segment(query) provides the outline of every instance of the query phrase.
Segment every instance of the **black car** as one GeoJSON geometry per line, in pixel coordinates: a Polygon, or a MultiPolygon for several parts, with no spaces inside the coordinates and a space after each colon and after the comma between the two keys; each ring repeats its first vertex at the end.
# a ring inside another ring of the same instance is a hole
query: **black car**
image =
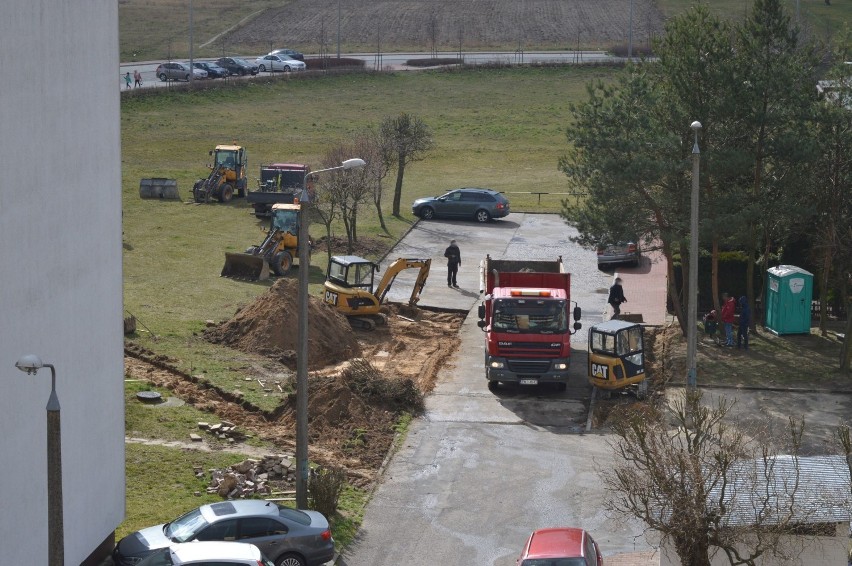
{"type": "Polygon", "coordinates": [[[493,219],[507,216],[510,211],[510,205],[508,199],[502,194],[492,190],[480,188],[460,188],[436,197],[428,197],[415,200],[412,206],[412,212],[424,220],[429,220],[440,217],[445,218],[467,218],[474,219],[480,222],[487,222],[493,219]]]}
{"type": "Polygon", "coordinates": [[[243,76],[247,74],[256,75],[258,72],[258,67],[240,58],[224,57],[216,60],[215,63],[219,66],[224,68],[232,75],[238,75],[243,76]]]}
{"type": "Polygon", "coordinates": [[[283,56],[287,58],[300,61],[304,61],[304,55],[300,52],[290,49],[283,48],[271,51],[268,55],[276,55],[283,56]]]}
{"type": "Polygon", "coordinates": [[[211,62],[193,62],[193,67],[207,71],[208,75],[208,78],[222,78],[227,76],[230,74],[227,69],[223,68],[216,64],[211,62]]]}

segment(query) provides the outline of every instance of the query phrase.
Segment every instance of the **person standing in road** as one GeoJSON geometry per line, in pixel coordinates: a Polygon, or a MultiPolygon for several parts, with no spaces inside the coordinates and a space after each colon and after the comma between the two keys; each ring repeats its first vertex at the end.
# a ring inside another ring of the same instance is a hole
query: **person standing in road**
{"type": "Polygon", "coordinates": [[[124,77],[125,83],[125,88],[130,90],[131,86],[131,76],[129,71],[127,71],[124,77]]]}
{"type": "Polygon", "coordinates": [[[142,81],[141,74],[138,70],[134,70],[133,77],[134,75],[134,88],[137,88],[142,86],[142,81]]]}
{"type": "Polygon", "coordinates": [[[738,331],[737,344],[738,350],[742,345],[747,352],[748,351],[749,331],[751,314],[750,311],[750,307],[746,295],[739,298],[740,310],[740,314],[738,331]]]}
{"type": "Polygon", "coordinates": [[[460,250],[455,240],[451,240],[450,244],[446,249],[444,255],[447,259],[447,265],[448,269],[447,278],[448,287],[460,288],[457,282],[457,275],[458,269],[461,264],[460,250]]]}
{"type": "Polygon", "coordinates": [[[612,306],[613,312],[612,319],[617,319],[620,315],[620,305],[627,301],[623,291],[622,282],[621,278],[616,278],[614,284],[610,287],[608,300],[607,302],[612,306]]]}
{"type": "Polygon", "coordinates": [[[724,326],[726,339],[725,347],[734,347],[733,338],[733,325],[735,318],[736,302],[734,298],[726,293],[722,294],[722,300],[723,304],[721,312],[721,319],[724,326]]]}

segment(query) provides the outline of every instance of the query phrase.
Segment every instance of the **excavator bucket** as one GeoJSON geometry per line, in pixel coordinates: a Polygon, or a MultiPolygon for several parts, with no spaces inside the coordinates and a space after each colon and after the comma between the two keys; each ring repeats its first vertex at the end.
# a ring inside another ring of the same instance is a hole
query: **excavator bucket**
{"type": "Polygon", "coordinates": [[[221,273],[221,277],[253,281],[261,281],[269,279],[270,271],[269,263],[262,256],[242,253],[233,253],[225,252],[226,260],[221,273]]]}
{"type": "Polygon", "coordinates": [[[144,178],[140,180],[140,197],[144,199],[149,198],[172,199],[180,199],[178,192],[176,179],[160,178],[144,178]]]}

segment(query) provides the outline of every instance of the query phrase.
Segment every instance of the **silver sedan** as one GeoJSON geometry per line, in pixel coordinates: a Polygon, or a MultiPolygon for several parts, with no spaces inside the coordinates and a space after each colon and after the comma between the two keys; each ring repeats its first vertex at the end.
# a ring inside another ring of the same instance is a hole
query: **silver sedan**
{"type": "Polygon", "coordinates": [[[286,72],[295,71],[301,71],[306,69],[306,65],[304,62],[288,58],[284,56],[270,54],[258,58],[254,61],[260,72],[273,71],[282,71],[286,72]]]}

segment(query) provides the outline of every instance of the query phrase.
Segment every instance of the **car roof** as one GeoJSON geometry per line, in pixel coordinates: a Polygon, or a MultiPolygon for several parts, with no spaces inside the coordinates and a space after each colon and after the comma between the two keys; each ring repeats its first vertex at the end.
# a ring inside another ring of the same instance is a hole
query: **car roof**
{"type": "Polygon", "coordinates": [[[236,516],[246,516],[269,515],[278,516],[279,512],[279,508],[275,503],[263,500],[232,500],[203,505],[200,508],[201,513],[205,520],[211,523],[221,519],[236,516]]]}
{"type": "Polygon", "coordinates": [[[184,543],[170,545],[170,553],[175,563],[180,564],[194,561],[215,559],[219,561],[232,560],[258,560],[262,557],[260,551],[254,544],[226,541],[200,541],[184,543]]]}
{"type": "Polygon", "coordinates": [[[585,530],[577,528],[549,528],[535,531],[531,536],[528,545],[527,551],[524,558],[538,558],[583,557],[585,530]]]}

